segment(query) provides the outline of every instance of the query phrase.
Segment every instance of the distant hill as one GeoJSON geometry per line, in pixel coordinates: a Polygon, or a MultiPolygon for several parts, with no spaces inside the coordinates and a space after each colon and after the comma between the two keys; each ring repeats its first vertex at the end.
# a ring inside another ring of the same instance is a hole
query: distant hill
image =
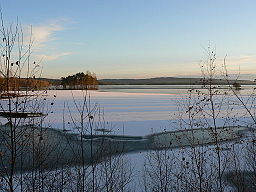
{"type": "MultiPolygon", "coordinates": [[[[103,79],[99,80],[99,84],[102,85],[201,85],[204,83],[203,82],[202,78],[186,78],[168,77],[156,77],[158,78],[138,79],[103,79]]],[[[230,85],[231,83],[232,85],[235,81],[236,82],[242,85],[256,85],[256,82],[247,80],[236,80],[238,81],[233,80],[229,80],[230,85]]],[[[229,83],[226,80],[218,79],[214,79],[212,83],[213,84],[220,85],[224,85],[229,83]]]]}

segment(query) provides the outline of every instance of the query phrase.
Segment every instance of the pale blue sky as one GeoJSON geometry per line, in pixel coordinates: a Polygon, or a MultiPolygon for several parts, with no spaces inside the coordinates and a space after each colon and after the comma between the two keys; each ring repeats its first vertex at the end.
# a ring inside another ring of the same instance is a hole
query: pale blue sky
{"type": "Polygon", "coordinates": [[[239,68],[242,74],[254,74],[256,70],[256,1],[252,0],[153,0],[77,0],[71,1],[61,0],[0,0],[5,20],[14,22],[17,15],[22,25],[32,25],[35,39],[38,43],[35,53],[38,57],[43,56],[43,74],[47,77],[58,78],[73,73],[89,70],[95,72],[99,78],[141,78],[145,77],[198,75],[200,73],[199,62],[205,56],[204,47],[208,46],[209,41],[217,48],[217,57],[221,59],[227,54],[227,60],[232,72],[238,72],[239,68]]]}

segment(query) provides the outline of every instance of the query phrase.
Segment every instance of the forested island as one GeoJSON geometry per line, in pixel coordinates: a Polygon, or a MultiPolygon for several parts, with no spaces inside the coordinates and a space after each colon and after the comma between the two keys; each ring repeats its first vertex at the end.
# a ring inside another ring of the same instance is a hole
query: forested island
{"type": "Polygon", "coordinates": [[[77,73],[73,75],[70,75],[66,77],[61,77],[61,84],[63,87],[63,89],[78,89],[93,90],[97,90],[98,88],[98,82],[97,78],[95,74],[88,71],[87,70],[86,74],[82,72],[77,73]]]}

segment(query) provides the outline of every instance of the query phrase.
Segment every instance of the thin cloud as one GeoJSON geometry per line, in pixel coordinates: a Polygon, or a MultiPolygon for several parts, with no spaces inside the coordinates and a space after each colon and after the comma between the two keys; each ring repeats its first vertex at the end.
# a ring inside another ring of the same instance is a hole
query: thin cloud
{"type": "Polygon", "coordinates": [[[57,47],[53,47],[50,43],[51,42],[59,39],[58,36],[58,32],[66,30],[66,28],[62,25],[65,20],[61,19],[63,20],[53,20],[43,23],[45,24],[33,25],[32,28],[26,25],[25,34],[25,42],[28,46],[30,40],[30,36],[33,36],[31,38],[33,42],[32,48],[33,54],[33,55],[37,61],[51,61],[59,59],[61,57],[66,56],[72,54],[71,52],[62,52],[58,53],[58,49],[57,47]],[[46,54],[50,51],[48,50],[54,50],[50,53],[52,54],[46,54]],[[32,35],[31,34],[32,31],[32,35]]]}
{"type": "Polygon", "coordinates": [[[32,37],[34,44],[34,48],[39,49],[45,47],[45,45],[49,42],[56,40],[57,38],[56,34],[57,32],[65,30],[66,29],[62,26],[61,22],[56,20],[57,21],[51,21],[44,24],[33,26],[32,27],[32,37]]]}
{"type": "Polygon", "coordinates": [[[87,46],[89,44],[82,42],[74,42],[73,45],[80,46],[87,46]]]}
{"type": "Polygon", "coordinates": [[[226,63],[228,70],[236,71],[240,71],[242,73],[248,73],[255,72],[256,56],[256,55],[242,55],[244,56],[239,56],[227,57],[226,62],[226,63]]]}
{"type": "Polygon", "coordinates": [[[242,64],[255,63],[256,61],[256,56],[254,55],[244,55],[243,56],[239,56],[233,57],[235,56],[226,59],[230,60],[229,61],[235,64],[242,64]]]}
{"type": "Polygon", "coordinates": [[[46,54],[35,55],[37,59],[37,60],[50,61],[56,60],[60,58],[60,57],[67,56],[73,54],[70,52],[63,52],[65,53],[60,53],[52,55],[44,55],[46,54]]]}

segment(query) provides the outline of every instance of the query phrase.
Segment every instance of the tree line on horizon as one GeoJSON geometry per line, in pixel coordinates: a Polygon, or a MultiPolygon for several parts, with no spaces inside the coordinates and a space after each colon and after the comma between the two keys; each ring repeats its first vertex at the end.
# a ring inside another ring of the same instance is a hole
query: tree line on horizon
{"type": "Polygon", "coordinates": [[[33,78],[10,77],[8,79],[3,77],[0,77],[0,92],[10,91],[25,90],[27,89],[36,90],[48,89],[51,85],[62,85],[64,90],[65,89],[78,89],[93,90],[97,90],[99,85],[98,80],[95,74],[96,73],[92,73],[89,71],[85,72],[87,73],[81,72],[71,75],[69,75],[65,77],[61,77],[60,82],[53,82],[47,79],[33,78]]]}
{"type": "Polygon", "coordinates": [[[11,91],[25,90],[29,88],[30,89],[35,90],[44,89],[48,88],[51,84],[49,81],[32,78],[26,78],[10,77],[9,79],[2,77],[0,77],[0,92],[11,91]]]}

